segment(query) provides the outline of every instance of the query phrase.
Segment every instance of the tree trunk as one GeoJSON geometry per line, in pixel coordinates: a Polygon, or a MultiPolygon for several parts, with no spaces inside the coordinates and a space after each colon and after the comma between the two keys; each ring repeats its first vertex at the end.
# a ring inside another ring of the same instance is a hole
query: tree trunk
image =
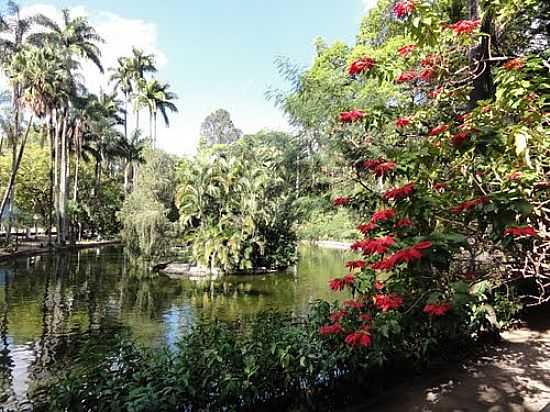
{"type": "Polygon", "coordinates": [[[155,145],[155,142],[153,132],[153,114],[151,109],[149,112],[149,138],[152,139],[153,143],[153,149],[155,145]]]}
{"type": "Polygon", "coordinates": [[[67,199],[67,169],[68,165],[67,152],[68,145],[67,144],[67,130],[68,114],[66,109],[63,118],[63,126],[61,137],[61,155],[60,164],[59,187],[59,204],[60,226],[58,230],[60,235],[59,237],[59,241],[63,246],[66,242],[67,234],[67,213],[66,209],[67,199]]]}
{"type": "MultiPolygon", "coordinates": [[[[486,99],[490,97],[494,94],[494,85],[491,70],[491,62],[487,61],[490,56],[490,43],[489,36],[492,36],[492,22],[493,18],[490,12],[485,14],[481,23],[480,32],[487,34],[481,39],[481,43],[473,47],[469,51],[469,61],[474,75],[473,86],[470,96],[470,109],[473,109],[478,101],[486,99]]],[[[469,0],[469,17],[472,21],[479,19],[479,0],[469,0]]]]}
{"type": "Polygon", "coordinates": [[[77,153],[75,163],[74,186],[73,195],[73,201],[76,202],[78,201],[78,185],[79,175],[80,161],[80,157],[77,153]]]}
{"type": "Polygon", "coordinates": [[[156,147],[157,137],[157,114],[155,111],[153,114],[153,149],[157,148],[156,147]]]}
{"type": "Polygon", "coordinates": [[[125,101],[124,120],[124,135],[126,142],[128,139],[128,103],[129,97],[127,93],[125,96],[125,101]]]}
{"type": "Polygon", "coordinates": [[[129,179],[128,181],[129,175],[129,169],[130,165],[127,161],[124,167],[124,193],[127,194],[128,192],[128,187],[129,179]]]}
{"type": "Polygon", "coordinates": [[[51,212],[55,209],[54,200],[54,187],[55,183],[54,178],[55,151],[54,136],[55,131],[53,125],[53,111],[49,115],[48,130],[48,135],[50,143],[49,175],[49,202],[48,225],[48,246],[52,246],[53,213],[51,212]]]}
{"type": "Polygon", "coordinates": [[[32,127],[32,123],[35,115],[31,113],[28,126],[23,137],[19,151],[17,155],[14,159],[14,163],[12,165],[12,169],[6,190],[0,206],[0,217],[4,214],[8,201],[11,197],[12,192],[15,186],[17,173],[19,169],[25,147],[30,131],[32,127]]]}

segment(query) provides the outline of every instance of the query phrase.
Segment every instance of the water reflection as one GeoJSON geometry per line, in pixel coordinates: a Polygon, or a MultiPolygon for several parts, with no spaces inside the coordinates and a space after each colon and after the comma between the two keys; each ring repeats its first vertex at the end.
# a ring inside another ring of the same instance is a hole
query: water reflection
{"type": "Polygon", "coordinates": [[[186,279],[173,279],[144,270],[131,263],[119,248],[108,248],[17,260],[0,268],[0,407],[25,403],[26,394],[31,393],[76,356],[85,337],[110,333],[120,327],[128,328],[133,339],[145,345],[172,344],[187,331],[199,317],[233,320],[266,310],[303,312],[313,298],[332,299],[326,285],[329,277],[343,274],[343,263],[347,257],[345,252],[302,247],[300,261],[295,271],[276,274],[232,277],[226,277],[213,281],[193,281],[186,279]]]}

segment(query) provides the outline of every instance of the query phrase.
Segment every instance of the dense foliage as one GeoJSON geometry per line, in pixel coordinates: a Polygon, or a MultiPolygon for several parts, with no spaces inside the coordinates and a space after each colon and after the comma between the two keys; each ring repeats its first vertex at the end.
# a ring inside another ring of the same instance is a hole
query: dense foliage
{"type": "Polygon", "coordinates": [[[263,268],[284,268],[294,261],[296,254],[296,243],[295,226],[298,216],[294,187],[288,183],[292,173],[289,164],[294,159],[289,159],[285,148],[272,145],[269,135],[261,134],[257,136],[248,136],[231,145],[221,145],[203,149],[194,159],[182,161],[178,169],[179,185],[177,196],[177,203],[186,240],[192,247],[194,259],[203,266],[227,272],[263,268]]]}
{"type": "Polygon", "coordinates": [[[340,166],[350,183],[334,200],[335,206],[354,210],[362,239],[352,245],[359,258],[347,264],[349,274],[330,281],[333,291],[352,290],[355,299],[333,309],[320,333],[346,347],[368,347],[368,359],[389,351],[395,342],[410,339],[412,351],[421,352],[442,328],[469,336],[499,327],[518,310],[518,297],[527,306],[550,300],[548,262],[550,244],[547,213],[550,139],[548,111],[550,92],[548,56],[539,45],[548,43],[548,33],[534,35],[519,48],[508,42],[516,29],[514,19],[521,14],[524,26],[539,27],[542,16],[532,13],[523,14],[524,8],[542,11],[546,6],[537,1],[478,2],[444,1],[435,2],[410,1],[380,2],[362,26],[356,47],[350,48],[340,43],[321,49],[312,67],[300,77],[296,91],[280,100],[287,113],[304,128],[312,128],[327,134],[341,155],[340,166]],[[416,342],[407,336],[406,327],[413,327],[421,333],[416,342]]]}
{"type": "MultiPolygon", "coordinates": [[[[393,365],[399,366],[402,375],[407,368],[415,369],[426,364],[411,347],[421,332],[409,327],[406,332],[414,341],[396,341],[389,351],[365,358],[364,353],[349,349],[340,350],[335,344],[320,337],[318,331],[319,323],[329,308],[321,303],[306,320],[282,314],[264,314],[246,323],[200,323],[170,351],[145,350],[128,343],[113,342],[113,337],[104,341],[99,351],[96,347],[84,347],[80,362],[58,382],[54,380],[48,390],[49,396],[45,402],[35,402],[36,410],[162,411],[235,410],[324,410],[340,407],[364,397],[367,389],[396,382],[396,376],[390,372],[393,365]],[[99,359],[93,353],[109,353],[99,359]],[[373,367],[383,363],[385,369],[373,367]]],[[[437,352],[441,345],[460,345],[461,352],[466,349],[466,342],[453,340],[462,331],[442,328],[429,333],[434,338],[424,348],[424,354],[437,352]]]]}

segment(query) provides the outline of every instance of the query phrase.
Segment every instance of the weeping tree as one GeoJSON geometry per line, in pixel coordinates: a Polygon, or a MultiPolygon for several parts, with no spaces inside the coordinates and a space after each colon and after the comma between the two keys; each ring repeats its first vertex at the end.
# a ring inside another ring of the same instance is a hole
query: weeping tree
{"type": "Polygon", "coordinates": [[[128,195],[119,214],[120,219],[123,227],[122,236],[131,254],[155,260],[167,255],[173,242],[176,227],[174,223],[177,218],[174,205],[175,183],[175,174],[176,158],[162,151],[148,147],[143,150],[143,164],[139,171],[139,176],[132,193],[128,195]]]}

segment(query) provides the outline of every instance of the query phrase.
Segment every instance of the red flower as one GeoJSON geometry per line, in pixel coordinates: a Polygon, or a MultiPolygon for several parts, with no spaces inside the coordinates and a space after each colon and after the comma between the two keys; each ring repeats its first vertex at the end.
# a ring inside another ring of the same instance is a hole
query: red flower
{"type": "Polygon", "coordinates": [[[409,15],[415,11],[416,7],[415,2],[412,0],[405,0],[399,2],[394,5],[393,10],[393,11],[397,18],[403,18],[409,15]]]}
{"type": "Polygon", "coordinates": [[[370,335],[367,330],[361,330],[347,335],[345,339],[345,343],[353,347],[360,346],[367,347],[372,344],[372,339],[370,335]]]}
{"type": "Polygon", "coordinates": [[[442,124],[433,128],[429,133],[430,136],[436,136],[447,131],[449,129],[449,125],[447,124],[442,124]]]}
{"type": "Polygon", "coordinates": [[[357,227],[357,230],[361,232],[363,235],[367,236],[369,233],[377,228],[376,224],[372,223],[367,223],[369,224],[362,224],[357,227]]]}
{"type": "Polygon", "coordinates": [[[340,320],[348,314],[345,310],[341,310],[335,312],[330,315],[330,318],[332,322],[336,323],[340,322],[340,320]]]}
{"type": "Polygon", "coordinates": [[[383,222],[391,219],[395,217],[396,213],[394,209],[384,209],[386,210],[381,210],[374,213],[371,219],[371,224],[375,224],[379,222],[383,222]]]}
{"type": "Polygon", "coordinates": [[[354,76],[361,73],[365,72],[369,70],[374,66],[375,62],[376,61],[372,58],[368,57],[364,57],[362,58],[357,60],[352,63],[349,68],[348,72],[350,76],[354,76]]]}
{"type": "Polygon", "coordinates": [[[338,323],[335,323],[331,325],[325,325],[320,328],[319,333],[324,336],[336,334],[339,334],[343,332],[343,330],[342,326],[338,323]]]}
{"type": "Polygon", "coordinates": [[[409,70],[399,75],[396,80],[397,83],[403,83],[413,81],[417,79],[417,74],[416,70],[409,70]]]}
{"type": "Polygon", "coordinates": [[[415,44],[411,44],[400,47],[398,50],[399,55],[402,57],[406,57],[410,55],[417,47],[415,44]]]}
{"type": "Polygon", "coordinates": [[[505,230],[504,233],[505,236],[522,237],[530,237],[537,236],[538,232],[531,226],[527,225],[528,226],[518,227],[519,226],[514,227],[510,227],[505,230]]]}
{"type": "Polygon", "coordinates": [[[349,269],[352,270],[357,269],[361,269],[365,267],[366,266],[366,262],[362,260],[357,260],[355,261],[348,261],[345,266],[349,269]]]}
{"type": "Polygon", "coordinates": [[[336,197],[333,202],[335,206],[346,206],[350,204],[351,204],[352,199],[349,197],[336,197]]]}
{"type": "Polygon", "coordinates": [[[374,284],[374,288],[377,290],[381,290],[385,287],[384,286],[383,282],[379,281],[376,281],[374,284]]]}
{"type": "Polygon", "coordinates": [[[402,218],[393,226],[396,228],[406,228],[414,226],[414,224],[411,219],[407,218],[402,218]]]}
{"type": "Polygon", "coordinates": [[[433,189],[438,192],[440,193],[444,191],[448,188],[448,185],[444,183],[436,183],[433,185],[433,189]]]}
{"type": "Polygon", "coordinates": [[[435,77],[436,71],[432,68],[426,68],[422,70],[421,70],[418,76],[419,79],[423,81],[427,82],[431,80],[435,77]]]}
{"type": "Polygon", "coordinates": [[[365,254],[385,254],[389,247],[393,246],[396,243],[393,237],[389,236],[386,236],[381,238],[368,240],[364,241],[362,245],[362,249],[365,254]]]}
{"type": "Polygon", "coordinates": [[[428,314],[432,316],[442,316],[448,312],[452,308],[451,304],[446,303],[444,304],[428,304],[425,306],[423,311],[428,314]]]}
{"type": "Polygon", "coordinates": [[[342,278],[335,278],[330,280],[329,282],[329,286],[331,290],[336,291],[342,291],[345,287],[346,285],[353,286],[355,277],[351,274],[349,274],[342,278]]]}
{"type": "Polygon", "coordinates": [[[368,159],[370,160],[365,160],[362,164],[363,167],[367,169],[372,171],[376,169],[376,167],[377,167],[385,161],[381,159],[368,159]]]}
{"type": "Polygon", "coordinates": [[[454,32],[455,35],[468,34],[472,32],[480,26],[480,20],[462,20],[450,25],[447,26],[454,32]]]}
{"type": "Polygon", "coordinates": [[[365,117],[365,113],[359,110],[355,110],[351,111],[345,112],[340,113],[339,120],[344,123],[352,123],[361,120],[365,117]]]}
{"type": "Polygon", "coordinates": [[[412,122],[412,120],[408,117],[401,117],[403,118],[399,118],[395,121],[395,125],[397,128],[404,127],[405,127],[411,124],[412,122]]]}
{"type": "Polygon", "coordinates": [[[383,176],[387,173],[395,169],[397,165],[395,162],[391,161],[387,161],[380,164],[374,169],[375,175],[379,177],[383,176]]]}
{"type": "Polygon", "coordinates": [[[521,70],[525,65],[525,61],[523,58],[519,57],[510,60],[503,65],[505,69],[510,71],[515,70],[521,70]]]}
{"type": "Polygon", "coordinates": [[[343,305],[349,308],[356,309],[362,309],[365,305],[365,303],[363,302],[358,301],[354,300],[348,300],[343,302],[343,305]]]}
{"type": "Polygon", "coordinates": [[[415,183],[411,182],[399,188],[395,188],[387,191],[383,194],[384,200],[393,200],[398,201],[406,198],[410,196],[415,190],[415,183]]]}
{"type": "Polygon", "coordinates": [[[389,295],[376,295],[374,298],[374,302],[377,308],[384,312],[386,312],[393,309],[397,309],[402,306],[403,302],[403,298],[396,294],[391,294],[389,295]]]}
{"type": "Polygon", "coordinates": [[[467,140],[469,140],[471,132],[463,130],[453,135],[452,140],[452,142],[453,146],[457,147],[461,147],[467,140]]]}
{"type": "Polygon", "coordinates": [[[461,213],[469,211],[475,207],[479,205],[484,205],[489,203],[489,198],[485,196],[478,198],[467,201],[466,201],[451,209],[452,214],[461,214],[461,213]]]}
{"type": "Polygon", "coordinates": [[[409,263],[414,261],[419,260],[423,257],[422,251],[428,249],[432,247],[432,243],[428,241],[424,241],[415,245],[398,251],[392,255],[372,265],[371,267],[376,270],[389,270],[393,269],[397,265],[403,263],[409,263]]]}

